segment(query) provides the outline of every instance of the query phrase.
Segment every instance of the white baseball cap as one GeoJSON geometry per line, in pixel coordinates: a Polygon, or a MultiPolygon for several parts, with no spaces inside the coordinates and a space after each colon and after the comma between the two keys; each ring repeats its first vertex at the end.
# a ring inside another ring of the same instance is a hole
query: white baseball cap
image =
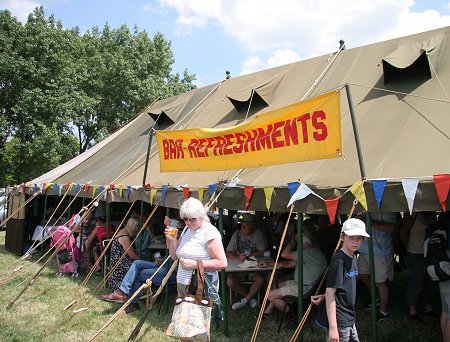
{"type": "Polygon", "coordinates": [[[358,236],[371,237],[367,234],[365,224],[362,220],[354,218],[349,218],[351,219],[346,220],[343,224],[341,232],[344,233],[349,236],[358,236]]]}

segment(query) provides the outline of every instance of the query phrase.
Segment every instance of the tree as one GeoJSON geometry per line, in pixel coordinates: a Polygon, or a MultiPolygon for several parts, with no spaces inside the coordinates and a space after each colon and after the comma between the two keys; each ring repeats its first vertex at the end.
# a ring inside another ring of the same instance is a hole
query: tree
{"type": "Polygon", "coordinates": [[[78,28],[64,29],[62,23],[51,16],[47,18],[41,6],[30,15],[26,24],[22,25],[7,11],[0,11],[0,108],[2,115],[0,119],[0,156],[4,162],[0,168],[0,186],[31,179],[57,166],[85,150],[119,128],[152,101],[194,89],[195,76],[185,70],[182,76],[172,73],[173,57],[170,44],[160,32],[151,39],[146,32],[134,27],[133,32],[125,25],[113,30],[106,23],[102,30],[95,26],[81,36],[78,28]]]}

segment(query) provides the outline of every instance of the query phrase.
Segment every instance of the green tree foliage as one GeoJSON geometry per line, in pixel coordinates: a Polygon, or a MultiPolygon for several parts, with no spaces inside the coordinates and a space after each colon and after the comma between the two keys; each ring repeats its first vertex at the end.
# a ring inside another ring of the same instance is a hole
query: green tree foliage
{"type": "Polygon", "coordinates": [[[135,27],[131,31],[125,24],[114,30],[106,24],[101,31],[97,26],[80,35],[79,28],[66,29],[52,16],[47,18],[42,7],[36,9],[29,17],[25,26],[7,11],[0,11],[0,159],[0,186],[29,180],[59,165],[90,147],[120,127],[151,102],[194,89],[195,76],[185,70],[182,75],[171,73],[174,59],[170,44],[160,32],[153,37],[135,27]]]}

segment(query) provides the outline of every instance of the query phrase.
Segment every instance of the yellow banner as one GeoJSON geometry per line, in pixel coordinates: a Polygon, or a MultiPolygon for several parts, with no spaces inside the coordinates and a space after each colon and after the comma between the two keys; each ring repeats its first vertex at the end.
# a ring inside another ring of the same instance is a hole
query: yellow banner
{"type": "Polygon", "coordinates": [[[239,125],[223,129],[196,128],[173,131],[165,130],[155,131],[159,150],[161,172],[198,171],[225,170],[231,169],[252,168],[269,165],[338,157],[342,152],[342,141],[340,111],[340,91],[332,91],[320,96],[261,114],[246,122],[239,125]]]}

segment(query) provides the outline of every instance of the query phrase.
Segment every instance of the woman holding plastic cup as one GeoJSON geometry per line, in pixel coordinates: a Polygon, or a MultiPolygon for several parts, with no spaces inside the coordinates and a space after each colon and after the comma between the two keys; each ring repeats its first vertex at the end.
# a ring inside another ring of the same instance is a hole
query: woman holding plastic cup
{"type": "Polygon", "coordinates": [[[177,275],[177,281],[178,295],[184,295],[191,279],[192,270],[197,268],[197,260],[202,260],[203,265],[206,273],[211,275],[213,285],[218,289],[219,281],[218,270],[226,268],[227,262],[219,231],[210,222],[205,209],[200,201],[194,198],[188,198],[182,205],[180,209],[180,218],[185,222],[186,226],[178,239],[174,234],[168,217],[164,220],[166,227],[165,232],[167,245],[172,259],[179,260],[179,265],[177,275]]]}

